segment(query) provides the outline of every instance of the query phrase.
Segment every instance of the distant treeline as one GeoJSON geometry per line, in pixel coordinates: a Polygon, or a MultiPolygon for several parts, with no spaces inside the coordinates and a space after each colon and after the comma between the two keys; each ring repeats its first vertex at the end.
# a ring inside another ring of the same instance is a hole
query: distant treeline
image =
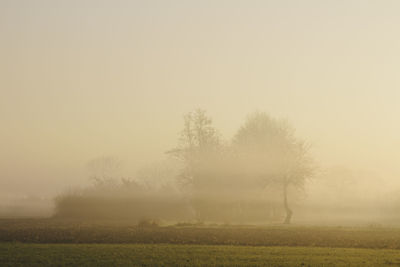
{"type": "Polygon", "coordinates": [[[288,201],[294,202],[308,180],[313,174],[314,168],[305,143],[295,137],[293,128],[285,121],[274,119],[264,113],[256,112],[250,115],[231,141],[223,140],[218,132],[212,125],[212,121],[202,109],[184,115],[184,126],[179,137],[178,145],[166,154],[180,163],[175,172],[166,172],[158,169],[150,171],[140,179],[122,179],[118,182],[112,174],[119,166],[111,159],[103,159],[90,164],[97,170],[91,177],[95,182],[92,187],[57,197],[55,216],[66,218],[111,219],[131,219],[138,220],[147,219],[169,221],[189,221],[193,220],[205,222],[240,223],[283,220],[289,224],[293,213],[288,201]],[[159,177],[164,178],[169,175],[169,184],[161,184],[159,177]],[[147,179],[152,181],[151,186],[147,179]]]}
{"type": "Polygon", "coordinates": [[[120,220],[131,220],[137,222],[143,221],[168,222],[191,222],[195,221],[208,222],[233,223],[261,223],[267,221],[276,221],[281,219],[283,215],[283,211],[281,203],[272,199],[269,201],[244,201],[226,200],[220,197],[213,198],[209,197],[199,198],[191,198],[186,194],[171,188],[153,189],[149,189],[138,184],[134,186],[127,188],[121,183],[118,187],[106,188],[97,185],[89,188],[60,196],[56,200],[56,206],[55,217],[60,218],[107,220],[111,219],[120,220]],[[203,216],[201,219],[197,217],[196,209],[203,212],[203,216]]]}

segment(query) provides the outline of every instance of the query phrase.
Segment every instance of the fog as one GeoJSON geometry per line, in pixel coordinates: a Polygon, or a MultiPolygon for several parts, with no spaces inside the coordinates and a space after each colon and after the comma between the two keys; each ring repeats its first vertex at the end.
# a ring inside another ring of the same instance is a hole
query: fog
{"type": "MultiPolygon", "coordinates": [[[[277,172],[281,150],[274,146],[269,147],[275,156],[257,156],[258,152],[243,156],[235,145],[237,134],[250,115],[257,111],[279,122],[286,121],[293,131],[293,136],[307,144],[307,155],[312,161],[312,175],[307,175],[303,186],[289,186],[288,200],[293,213],[293,222],[380,224],[400,222],[394,215],[400,202],[399,119],[400,78],[396,71],[400,60],[398,26],[400,22],[398,1],[300,1],[99,1],[1,0],[0,8],[0,217],[19,216],[50,216],[56,213],[55,200],[67,195],[102,197],[106,194],[125,196],[147,194],[148,199],[169,199],[185,211],[170,220],[181,221],[195,220],[192,190],[182,185],[181,175],[188,161],[167,152],[179,148],[185,115],[200,108],[205,111],[223,149],[239,157],[224,156],[223,160],[210,157],[204,168],[226,186],[207,184],[204,199],[211,200],[214,193],[221,200],[243,195],[246,201],[254,197],[256,202],[274,206],[268,216],[256,209],[254,219],[227,217],[208,220],[239,223],[275,221],[283,221],[284,211],[281,189],[275,190],[271,183],[261,182],[244,193],[251,178],[235,184],[235,180],[254,176],[257,171],[265,177],[277,172]]],[[[141,210],[156,210],[152,205],[141,210]]],[[[153,213],[143,217],[159,217],[153,213]]]]}

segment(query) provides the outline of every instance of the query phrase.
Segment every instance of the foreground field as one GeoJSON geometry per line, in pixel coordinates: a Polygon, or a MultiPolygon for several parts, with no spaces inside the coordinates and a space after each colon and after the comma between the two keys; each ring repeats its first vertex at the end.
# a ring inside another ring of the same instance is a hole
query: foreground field
{"type": "Polygon", "coordinates": [[[304,226],[267,226],[263,227],[247,226],[233,226],[185,225],[162,227],[140,227],[128,222],[98,222],[64,221],[37,219],[0,220],[0,242],[49,243],[63,243],[84,244],[93,243],[116,244],[146,244],[158,244],[163,243],[174,244],[219,245],[268,246],[301,246],[324,247],[360,248],[400,249],[400,228],[362,227],[326,227],[304,226]]]}
{"type": "Polygon", "coordinates": [[[36,244],[0,243],[0,266],[7,266],[387,266],[400,265],[400,251],[383,249],[379,250],[367,249],[324,248],[298,247],[272,247],[228,246],[188,245],[153,244],[36,244]]]}
{"type": "Polygon", "coordinates": [[[400,228],[364,227],[340,227],[290,226],[274,225],[262,226],[196,225],[184,224],[160,227],[148,225],[137,226],[130,222],[112,221],[104,222],[72,221],[48,219],[12,219],[0,221],[0,266],[387,266],[400,265],[400,228]]]}

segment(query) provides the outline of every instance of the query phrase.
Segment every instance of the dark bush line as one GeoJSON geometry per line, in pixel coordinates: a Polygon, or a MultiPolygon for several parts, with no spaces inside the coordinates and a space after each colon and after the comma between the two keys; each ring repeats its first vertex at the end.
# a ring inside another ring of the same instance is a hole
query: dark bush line
{"type": "Polygon", "coordinates": [[[138,222],[144,218],[162,218],[166,220],[186,220],[190,218],[190,210],[187,204],[179,198],[167,197],[162,198],[138,197],[120,197],[76,196],[64,196],[57,199],[54,218],[67,219],[83,219],[87,220],[93,219],[100,220],[104,219],[125,220],[130,220],[138,222]]]}
{"type": "Polygon", "coordinates": [[[238,203],[234,201],[226,201],[219,199],[204,200],[206,199],[197,200],[195,203],[190,203],[184,198],[172,195],[168,195],[154,196],[155,195],[120,197],[116,196],[106,197],[102,196],[70,195],[64,195],[56,199],[56,208],[53,218],[60,219],[95,220],[130,220],[137,223],[144,219],[148,219],[174,222],[179,221],[189,221],[197,219],[195,210],[202,211],[202,220],[210,222],[251,223],[262,222],[269,222],[275,220],[280,221],[283,214],[279,207],[281,206],[276,203],[248,202],[250,203],[240,202],[241,209],[238,211],[238,203]]]}

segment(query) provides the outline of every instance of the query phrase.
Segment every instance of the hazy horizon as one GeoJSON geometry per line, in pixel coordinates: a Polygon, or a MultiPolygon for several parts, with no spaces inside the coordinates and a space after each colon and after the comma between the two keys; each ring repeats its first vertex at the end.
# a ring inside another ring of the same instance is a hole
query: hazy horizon
{"type": "Polygon", "coordinates": [[[298,136],[308,141],[312,147],[311,153],[322,169],[340,165],[358,171],[364,170],[376,174],[382,181],[380,185],[389,190],[400,189],[400,168],[398,164],[400,127],[399,118],[400,77],[396,72],[400,56],[398,32],[400,1],[316,1],[150,1],[32,1],[0,0],[0,123],[0,196],[40,195],[53,196],[70,187],[88,184],[88,176],[85,167],[88,161],[103,156],[113,156],[122,160],[124,176],[133,177],[138,169],[166,157],[164,152],[176,146],[179,132],[183,125],[183,114],[198,108],[205,109],[224,138],[229,141],[249,114],[256,110],[264,111],[274,117],[287,119],[294,127],[298,136]]]}

